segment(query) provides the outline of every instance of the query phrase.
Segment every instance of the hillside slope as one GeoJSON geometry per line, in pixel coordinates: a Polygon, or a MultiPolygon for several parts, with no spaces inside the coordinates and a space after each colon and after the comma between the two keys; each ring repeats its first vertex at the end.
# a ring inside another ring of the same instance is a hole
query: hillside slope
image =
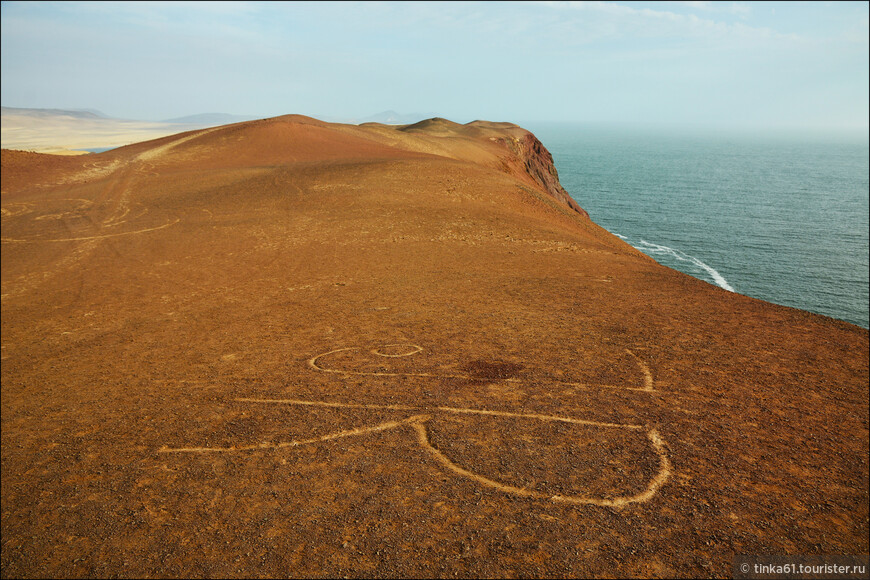
{"type": "Polygon", "coordinates": [[[86,576],[728,576],[734,554],[866,554],[868,550],[868,331],[846,323],[734,294],[661,266],[597,226],[563,193],[547,150],[529,132],[509,123],[453,123],[439,118],[407,126],[329,124],[302,116],[288,116],[180,134],[95,155],[69,158],[2,151],[2,571],[3,577],[86,576]]]}

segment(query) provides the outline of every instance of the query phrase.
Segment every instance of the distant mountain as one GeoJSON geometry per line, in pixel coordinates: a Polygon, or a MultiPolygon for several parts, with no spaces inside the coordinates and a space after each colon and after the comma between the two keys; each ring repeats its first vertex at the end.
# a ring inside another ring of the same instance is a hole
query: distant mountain
{"type": "Polygon", "coordinates": [[[358,121],[358,123],[363,123],[372,122],[395,125],[413,124],[423,120],[437,116],[431,113],[427,114],[416,113],[406,114],[401,114],[391,110],[388,110],[365,118],[358,121]]]}
{"type": "Polygon", "coordinates": [[[111,119],[101,112],[94,109],[71,109],[73,110],[57,109],[23,108],[6,107],[2,107],[2,115],[16,115],[42,118],[59,117],[67,117],[79,119],[97,120],[98,119],[111,119]]]}
{"type": "Polygon", "coordinates": [[[161,121],[167,123],[203,125],[221,125],[258,119],[260,117],[247,115],[236,115],[221,113],[203,113],[169,119],[161,121]]]}
{"type": "Polygon", "coordinates": [[[89,113],[99,118],[109,119],[113,119],[113,117],[109,116],[98,110],[87,108],[82,109],[72,109],[69,111],[80,113],[89,113]]]}
{"type": "Polygon", "coordinates": [[[389,110],[362,118],[327,115],[311,115],[320,120],[333,123],[350,124],[379,123],[391,125],[406,125],[415,123],[430,118],[439,116],[434,113],[429,113],[425,114],[421,113],[402,114],[389,110]]]}

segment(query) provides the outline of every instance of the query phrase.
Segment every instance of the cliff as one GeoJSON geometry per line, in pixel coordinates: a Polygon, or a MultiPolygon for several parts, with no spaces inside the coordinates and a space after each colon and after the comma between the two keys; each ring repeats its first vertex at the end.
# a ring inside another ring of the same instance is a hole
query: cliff
{"type": "Polygon", "coordinates": [[[404,126],[331,124],[296,115],[179,134],[74,159],[2,151],[2,577],[102,576],[657,577],[729,576],[734,554],[866,554],[868,550],[868,331],[849,324],[735,294],[661,266],[593,223],[563,192],[548,151],[531,133],[511,123],[428,121],[404,126]]]}
{"type": "MultiPolygon", "coordinates": [[[[399,131],[420,136],[432,136],[449,139],[451,151],[446,153],[451,156],[457,156],[457,142],[464,140],[476,141],[480,147],[492,143],[498,146],[488,154],[496,156],[497,162],[492,165],[537,187],[561,204],[570,208],[587,219],[588,215],[564,189],[560,184],[552,156],[543,144],[530,132],[512,123],[480,121],[475,121],[462,125],[440,118],[434,118],[398,128],[399,131]]],[[[486,158],[479,149],[472,154],[460,154],[460,158],[467,159],[479,164],[488,163],[486,158]]]]}
{"type": "Polygon", "coordinates": [[[531,132],[526,132],[520,137],[509,137],[501,140],[512,153],[505,162],[515,173],[519,168],[527,174],[545,191],[555,199],[587,218],[589,217],[587,212],[581,208],[562,186],[551,154],[539,140],[531,132]]]}

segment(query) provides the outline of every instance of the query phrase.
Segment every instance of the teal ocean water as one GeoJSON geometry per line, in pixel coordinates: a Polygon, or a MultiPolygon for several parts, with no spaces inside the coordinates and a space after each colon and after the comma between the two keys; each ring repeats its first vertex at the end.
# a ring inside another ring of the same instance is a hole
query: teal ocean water
{"type": "Polygon", "coordinates": [[[810,137],[742,136],[734,134],[669,133],[642,130],[543,124],[528,126],[552,153],[562,184],[596,222],[663,264],[723,288],[757,298],[837,318],[868,329],[868,261],[868,218],[870,150],[866,139],[810,137]]]}

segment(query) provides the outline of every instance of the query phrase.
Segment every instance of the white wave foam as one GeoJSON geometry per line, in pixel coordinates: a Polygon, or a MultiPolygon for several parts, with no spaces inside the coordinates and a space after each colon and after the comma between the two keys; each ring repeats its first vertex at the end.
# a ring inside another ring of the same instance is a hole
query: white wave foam
{"type": "Polygon", "coordinates": [[[702,261],[694,257],[669,247],[657,244],[651,243],[641,239],[639,244],[634,247],[646,253],[655,254],[668,255],[678,260],[689,262],[706,271],[717,285],[726,290],[731,292],[735,292],[734,288],[730,286],[725,278],[716,270],[702,261]]]}

